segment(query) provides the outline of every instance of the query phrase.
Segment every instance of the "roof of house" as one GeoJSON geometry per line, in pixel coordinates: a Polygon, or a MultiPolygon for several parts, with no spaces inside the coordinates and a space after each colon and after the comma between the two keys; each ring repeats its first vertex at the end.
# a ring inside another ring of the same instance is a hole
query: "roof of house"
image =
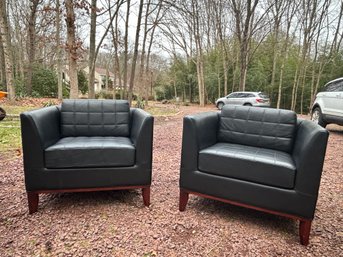
{"type": "MultiPolygon", "coordinates": [[[[107,75],[107,73],[106,69],[97,67],[96,66],[95,71],[99,74],[105,76],[107,75]]],[[[110,77],[114,77],[114,73],[113,73],[110,71],[108,71],[108,74],[110,77]]]]}

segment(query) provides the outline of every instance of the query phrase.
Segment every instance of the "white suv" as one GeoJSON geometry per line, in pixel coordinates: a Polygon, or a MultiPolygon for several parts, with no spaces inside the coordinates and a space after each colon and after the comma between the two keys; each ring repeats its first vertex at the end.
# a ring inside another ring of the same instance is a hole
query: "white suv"
{"type": "Polygon", "coordinates": [[[343,77],[329,82],[324,86],[324,90],[322,92],[318,93],[314,102],[313,106],[311,110],[311,120],[317,123],[322,127],[326,127],[327,124],[334,123],[339,125],[343,125],[343,77]]]}
{"type": "Polygon", "coordinates": [[[249,92],[246,91],[242,92],[234,92],[224,97],[217,99],[215,104],[220,111],[225,104],[236,105],[254,106],[265,107],[269,107],[270,105],[270,100],[268,96],[264,93],[260,92],[249,92]]]}

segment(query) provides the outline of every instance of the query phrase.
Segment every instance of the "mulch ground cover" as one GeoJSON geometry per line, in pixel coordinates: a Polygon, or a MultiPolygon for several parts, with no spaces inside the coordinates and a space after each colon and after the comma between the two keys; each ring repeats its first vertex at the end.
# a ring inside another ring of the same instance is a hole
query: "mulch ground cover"
{"type": "Polygon", "coordinates": [[[215,111],[213,107],[202,108],[191,106],[180,108],[181,112],[173,116],[155,119],[152,195],[150,208],[144,207],[140,190],[85,193],[68,193],[40,196],[39,210],[32,215],[28,214],[27,202],[24,184],[22,157],[18,156],[8,159],[0,152],[0,256],[343,256],[343,127],[332,125],[328,126],[330,135],[315,218],[311,229],[310,244],[306,247],[299,244],[298,231],[298,223],[292,220],[202,198],[191,195],[185,212],[178,212],[178,187],[182,129],[182,117],[187,114],[205,111],[215,111]]]}

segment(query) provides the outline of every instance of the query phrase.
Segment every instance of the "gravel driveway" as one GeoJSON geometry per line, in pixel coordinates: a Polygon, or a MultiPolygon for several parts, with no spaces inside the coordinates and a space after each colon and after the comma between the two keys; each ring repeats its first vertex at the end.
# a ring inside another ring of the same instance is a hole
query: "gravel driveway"
{"type": "Polygon", "coordinates": [[[201,198],[191,195],[185,212],[178,212],[178,186],[182,128],[182,117],[186,114],[210,110],[214,112],[215,108],[181,107],[182,112],[172,117],[159,117],[155,121],[152,195],[150,208],[144,207],[139,190],[86,193],[70,193],[40,196],[39,211],[32,215],[28,215],[26,195],[24,188],[22,161],[20,157],[7,161],[1,160],[0,177],[0,256],[216,256],[343,256],[343,127],[329,125],[330,136],[315,219],[312,226],[309,246],[305,247],[299,244],[298,231],[298,223],[292,220],[201,198]]]}

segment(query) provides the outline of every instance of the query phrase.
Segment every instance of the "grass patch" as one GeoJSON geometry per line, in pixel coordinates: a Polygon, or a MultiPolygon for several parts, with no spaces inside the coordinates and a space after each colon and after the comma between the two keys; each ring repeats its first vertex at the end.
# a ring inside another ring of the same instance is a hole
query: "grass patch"
{"type": "Polygon", "coordinates": [[[175,107],[168,106],[168,107],[153,106],[149,106],[145,108],[145,112],[146,111],[152,115],[155,116],[171,116],[177,114],[179,111],[179,109],[175,107]]]}
{"type": "Polygon", "coordinates": [[[8,120],[6,119],[0,122],[0,152],[18,149],[19,148],[21,148],[21,140],[20,121],[18,120],[8,120]]]}
{"type": "MultiPolygon", "coordinates": [[[[36,109],[40,107],[28,106],[30,107],[24,106],[10,105],[6,104],[2,104],[1,107],[5,110],[7,114],[12,115],[18,115],[23,112],[26,111],[36,109]]],[[[1,122],[0,124],[1,126],[1,122]]]]}
{"type": "MultiPolygon", "coordinates": [[[[20,149],[21,147],[21,139],[20,122],[19,118],[15,117],[11,117],[7,116],[4,120],[0,121],[0,152],[5,152],[20,149]]],[[[28,106],[30,107],[24,106],[10,105],[6,104],[2,104],[1,107],[5,110],[8,115],[18,115],[23,112],[30,110],[35,109],[38,107],[28,106]]]]}

